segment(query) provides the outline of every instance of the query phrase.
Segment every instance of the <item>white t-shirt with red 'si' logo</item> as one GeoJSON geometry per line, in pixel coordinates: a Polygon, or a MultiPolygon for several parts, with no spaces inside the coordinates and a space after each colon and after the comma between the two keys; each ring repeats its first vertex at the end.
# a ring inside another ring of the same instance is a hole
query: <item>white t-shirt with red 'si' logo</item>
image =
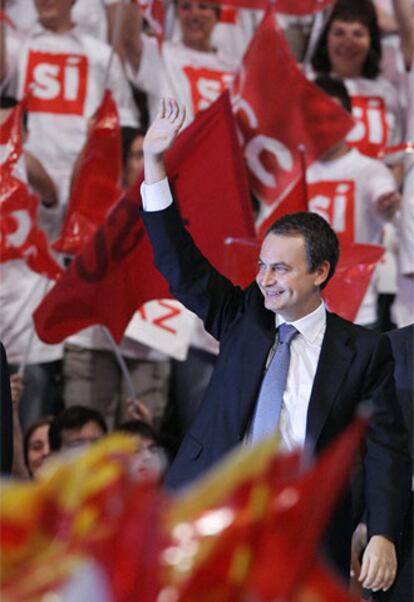
{"type": "MultiPolygon", "coordinates": [[[[309,200],[309,210],[319,214],[331,225],[342,243],[352,242],[372,244],[381,244],[385,221],[376,208],[379,196],[396,190],[396,184],[390,170],[379,161],[363,155],[356,149],[352,149],[346,154],[331,161],[317,161],[309,167],[306,174],[309,200]]],[[[374,275],[357,315],[355,322],[364,325],[373,323],[376,319],[376,304],[377,298],[376,275],[374,275]]]]}
{"type": "MultiPolygon", "coordinates": [[[[20,99],[28,92],[28,137],[26,148],[38,158],[54,180],[58,188],[60,204],[65,205],[68,199],[68,192],[74,164],[86,139],[88,123],[101,102],[105,85],[107,68],[111,53],[110,46],[82,32],[76,27],[62,34],[55,34],[37,24],[24,39],[17,52],[14,47],[8,55],[8,64],[15,65],[14,91],[20,99]]],[[[135,126],[140,122],[119,58],[114,56],[106,85],[111,90],[118,109],[121,124],[135,126]]]]}
{"type": "Polygon", "coordinates": [[[194,119],[195,114],[211,105],[231,84],[238,65],[238,60],[217,53],[202,52],[185,47],[181,42],[164,42],[160,49],[156,40],[142,34],[143,46],[140,67],[135,75],[130,67],[127,71],[132,82],[148,94],[150,120],[154,119],[158,110],[159,101],[161,97],[172,97],[186,106],[186,125],[194,119]]]}

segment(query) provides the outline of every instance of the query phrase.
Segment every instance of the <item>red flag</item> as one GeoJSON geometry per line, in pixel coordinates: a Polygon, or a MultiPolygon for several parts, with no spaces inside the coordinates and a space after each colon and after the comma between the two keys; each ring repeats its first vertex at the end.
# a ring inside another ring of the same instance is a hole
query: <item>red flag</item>
{"type": "Polygon", "coordinates": [[[236,77],[232,93],[232,102],[238,125],[246,162],[248,167],[251,188],[261,202],[275,208],[287,189],[297,181],[303,169],[303,152],[307,167],[345,137],[347,133],[353,126],[353,121],[346,111],[319,89],[303,75],[289,49],[285,38],[276,25],[273,7],[269,7],[267,14],[256,32],[246,53],[239,73],[236,77]]]}
{"type": "MultiPolygon", "coordinates": [[[[84,249],[73,261],[64,276],[49,293],[34,313],[36,328],[40,337],[47,342],[60,341],[70,334],[93,324],[103,324],[109,328],[116,340],[120,340],[129,321],[135,310],[148,300],[170,296],[166,282],[153,265],[152,251],[140,218],[138,184],[134,184],[125,198],[118,203],[84,249]]],[[[182,132],[166,157],[167,171],[179,198],[182,215],[203,253],[219,268],[223,265],[224,241],[228,236],[254,236],[253,217],[245,172],[232,116],[228,95],[223,95],[206,111],[201,112],[194,122],[182,132]]]]}
{"type": "MultiPolygon", "coordinates": [[[[335,274],[322,294],[329,310],[350,321],[354,321],[373,274],[375,267],[382,257],[384,249],[380,246],[354,243],[340,244],[340,257],[335,274]]],[[[247,286],[256,278],[258,258],[260,253],[261,242],[258,238],[242,239],[233,239],[228,240],[226,246],[226,270],[233,282],[243,287],[247,286]]]]}
{"type": "Polygon", "coordinates": [[[375,267],[382,257],[384,253],[384,248],[377,245],[373,245],[353,243],[341,244],[341,254],[335,274],[323,292],[323,296],[329,310],[334,312],[351,321],[355,320],[360,306],[371,280],[375,267]]]}
{"type": "Polygon", "coordinates": [[[158,40],[161,41],[164,36],[164,20],[165,16],[164,5],[164,0],[136,0],[137,3],[141,11],[143,16],[147,21],[158,40]]]}
{"type": "MultiPolygon", "coordinates": [[[[333,5],[335,0],[275,0],[275,11],[282,14],[299,15],[306,15],[315,13],[323,10],[333,5]]],[[[255,9],[267,9],[269,5],[269,0],[209,0],[209,4],[217,4],[225,7],[230,6],[238,8],[255,9]]]]}
{"type": "Polygon", "coordinates": [[[360,602],[351,595],[337,579],[330,573],[328,569],[323,566],[322,562],[315,559],[312,567],[305,579],[299,591],[292,597],[291,602],[356,602],[360,602]]]}
{"type": "Polygon", "coordinates": [[[52,246],[55,250],[71,254],[79,252],[97,228],[102,224],[107,213],[122,196],[121,184],[122,170],[120,125],[117,109],[110,90],[106,90],[101,104],[95,114],[92,125],[80,158],[80,164],[76,173],[72,187],[69,204],[59,238],[52,246]]]}
{"type": "Polygon", "coordinates": [[[6,25],[10,26],[11,28],[16,29],[16,28],[13,22],[6,13],[2,10],[0,10],[0,21],[4,21],[6,25]]]}
{"type": "Polygon", "coordinates": [[[4,158],[1,167],[2,171],[7,170],[11,171],[16,164],[23,151],[23,116],[24,106],[23,102],[19,102],[13,109],[4,123],[0,126],[0,145],[5,145],[4,158]]]}
{"type": "Polygon", "coordinates": [[[38,199],[29,193],[26,185],[12,175],[9,169],[4,169],[2,173],[0,188],[0,263],[15,259],[23,259],[32,270],[44,275],[51,279],[56,279],[64,272],[49,253],[47,239],[45,233],[37,227],[37,219],[38,199]]]}
{"type": "MultiPolygon", "coordinates": [[[[193,568],[186,581],[183,567],[180,601],[187,602],[193,600],[221,602],[242,599],[239,594],[263,601],[284,600],[303,590],[308,581],[314,588],[323,576],[313,575],[316,553],[337,499],[348,482],[354,456],[359,447],[366,425],[365,421],[358,419],[320,456],[313,468],[289,478],[280,478],[280,470],[284,462],[291,463],[291,455],[274,457],[264,469],[261,475],[241,484],[232,494],[217,507],[205,508],[202,514],[188,520],[185,541],[178,537],[175,543],[177,557],[180,553],[180,544],[194,550],[194,556],[202,544],[201,539],[210,540],[210,553],[205,562],[201,560],[198,567],[195,558],[188,557],[188,566],[193,568]],[[215,529],[205,531],[200,527],[209,520],[215,529]]],[[[342,599],[347,600],[345,592],[338,586],[332,588],[343,593],[342,599]]],[[[330,581],[326,577],[324,585],[326,590],[330,581]]]]}
{"type": "Polygon", "coordinates": [[[306,211],[308,210],[308,196],[306,180],[301,176],[282,199],[275,209],[271,210],[267,217],[261,221],[260,226],[258,226],[257,231],[259,238],[263,238],[265,235],[268,229],[273,223],[275,221],[284,215],[291,213],[306,211]]]}

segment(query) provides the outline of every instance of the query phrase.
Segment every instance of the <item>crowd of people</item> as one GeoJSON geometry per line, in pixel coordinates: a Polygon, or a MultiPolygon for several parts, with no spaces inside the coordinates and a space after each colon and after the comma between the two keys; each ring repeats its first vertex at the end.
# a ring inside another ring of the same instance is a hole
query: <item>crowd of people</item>
{"type": "MultiPolygon", "coordinates": [[[[160,158],[178,132],[229,89],[265,12],[261,9],[228,7],[224,4],[185,0],[165,1],[163,22],[154,22],[140,2],[116,0],[3,0],[0,27],[0,126],[24,97],[24,151],[12,172],[39,198],[37,221],[51,245],[58,235],[68,207],[76,166],[105,90],[110,89],[118,111],[122,143],[122,190],[128,190],[143,172],[145,158],[144,214],[157,262],[157,248],[163,239],[148,207],[163,194],[148,190],[165,177],[160,158]],[[168,141],[157,148],[157,128],[163,119],[171,126],[168,141]],[[162,98],[176,99],[177,105],[161,102],[162,98]]],[[[251,346],[251,365],[257,365],[260,354],[266,367],[272,363],[268,347],[259,345],[260,333],[250,324],[243,337],[227,336],[226,328],[233,329],[242,302],[236,293],[201,264],[192,276],[206,270],[228,305],[219,320],[210,314],[220,311],[220,302],[208,307],[189,284],[183,302],[205,322],[192,336],[194,341],[184,362],[173,359],[164,352],[125,336],[115,354],[113,343],[101,326],[92,326],[55,345],[45,344],[36,333],[31,315],[53,284],[46,276],[32,270],[23,258],[0,262],[0,338],[7,354],[13,408],[8,414],[2,406],[2,468],[20,479],[40,479],[42,463],[50,456],[89,444],[116,429],[140,438],[134,465],[137,473],[162,479],[169,465],[166,484],[173,489],[190,481],[256,430],[257,423],[248,396],[256,398],[263,371],[235,365],[242,344],[251,346]],[[219,420],[213,416],[223,402],[240,409],[237,417],[226,411],[219,420]],[[12,445],[13,457],[3,450],[12,445]]],[[[414,144],[414,3],[410,0],[338,0],[329,7],[312,15],[275,15],[303,74],[355,118],[355,126],[341,141],[306,169],[308,211],[327,220],[339,241],[385,246],[384,260],[377,266],[354,321],[371,333],[382,333],[414,323],[414,160],[411,152],[414,144]]],[[[284,444],[287,450],[305,445],[306,417],[289,409],[297,398],[308,407],[309,398],[324,334],[318,333],[312,342],[320,351],[309,351],[309,363],[299,369],[306,382],[289,382],[280,413],[284,444]]],[[[390,369],[370,338],[349,329],[365,371],[363,376],[350,367],[349,386],[342,389],[355,404],[388,389],[386,383],[377,381],[390,369]]],[[[275,297],[266,298],[273,245],[263,243],[257,281],[267,309],[291,323],[318,309],[320,289],[335,271],[335,253],[317,260],[328,263],[331,271],[322,270],[311,284],[319,289],[304,314],[282,312],[275,297]]],[[[169,265],[165,274],[180,300],[187,261],[198,265],[199,259],[177,226],[176,237],[186,249],[187,257],[172,253],[184,272],[177,275],[169,265]]],[[[278,226],[264,241],[301,232],[316,228],[324,238],[323,225],[312,221],[278,226]]],[[[373,487],[363,515],[372,533],[390,536],[386,529],[393,521],[375,522],[370,506],[382,492],[373,487]]],[[[395,574],[377,582],[366,572],[363,580],[368,589],[389,589],[395,574]]],[[[351,552],[335,544],[329,552],[340,570],[351,552]]],[[[339,532],[333,531],[336,544],[343,538],[349,516],[338,510],[339,532]]],[[[308,352],[296,338],[292,345],[292,357],[299,365],[308,352]]],[[[383,483],[371,457],[365,479],[383,483]]],[[[340,340],[344,327],[328,320],[327,326],[340,340]]],[[[409,588],[406,581],[398,597],[380,598],[404,602],[409,588]]],[[[388,471],[399,469],[397,454],[386,466],[388,471]]],[[[322,449],[337,432],[336,425],[320,444],[322,449]]],[[[64,267],[71,259],[55,252],[56,259],[64,267]]],[[[7,154],[7,143],[1,141],[0,163],[7,154]]],[[[396,436],[387,446],[408,445],[396,436]]],[[[410,416],[403,408],[405,427],[411,430],[410,416]]],[[[394,498],[393,513],[405,510],[394,498]]],[[[371,451],[381,464],[382,450],[371,451]]],[[[374,435],[382,439],[381,420],[374,435]]],[[[1,378],[3,387],[7,368],[3,364],[1,378]]]]}

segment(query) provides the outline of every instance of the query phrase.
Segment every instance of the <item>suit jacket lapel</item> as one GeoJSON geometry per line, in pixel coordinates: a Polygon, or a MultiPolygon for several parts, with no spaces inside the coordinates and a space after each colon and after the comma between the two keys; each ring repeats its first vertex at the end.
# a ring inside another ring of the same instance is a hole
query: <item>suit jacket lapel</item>
{"type": "Polygon", "coordinates": [[[336,316],[327,312],[327,325],[317,369],[313,385],[308,409],[306,433],[306,442],[312,452],[313,451],[329,414],[330,409],[338,394],[355,352],[349,345],[349,334],[336,320],[336,316]]]}

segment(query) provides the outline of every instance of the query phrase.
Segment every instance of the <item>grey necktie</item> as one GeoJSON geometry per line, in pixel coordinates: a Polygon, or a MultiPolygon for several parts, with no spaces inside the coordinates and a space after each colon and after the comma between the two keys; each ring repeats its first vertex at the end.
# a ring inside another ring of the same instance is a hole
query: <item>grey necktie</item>
{"type": "Polygon", "coordinates": [[[259,394],[252,426],[250,441],[252,445],[265,438],[274,435],[277,429],[284,391],[285,391],[290,360],[290,343],[293,338],[298,332],[294,326],[290,324],[283,323],[279,328],[279,339],[276,351],[268,367],[263,379],[259,394]]]}

